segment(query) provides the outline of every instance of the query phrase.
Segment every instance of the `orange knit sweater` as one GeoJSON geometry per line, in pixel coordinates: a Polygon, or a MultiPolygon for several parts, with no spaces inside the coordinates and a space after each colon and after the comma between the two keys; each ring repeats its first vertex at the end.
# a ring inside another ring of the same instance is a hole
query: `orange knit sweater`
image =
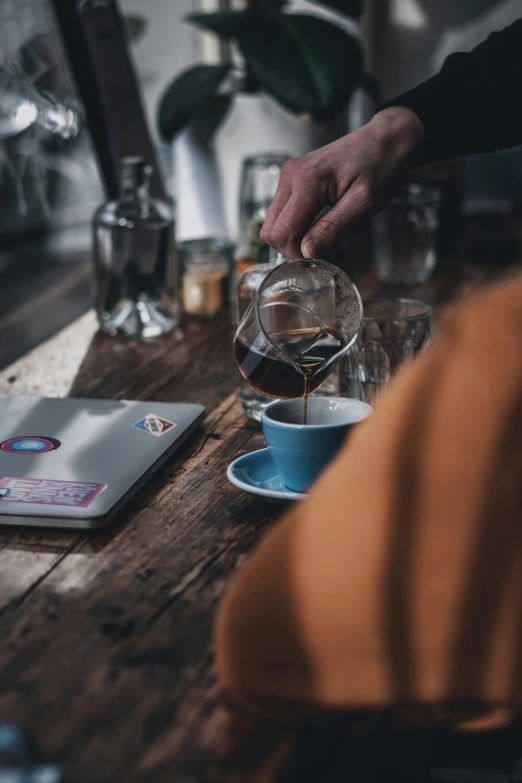
{"type": "Polygon", "coordinates": [[[478,293],[455,306],[445,319],[443,332],[426,355],[404,370],[377,404],[375,414],[357,428],[344,449],[302,503],[298,503],[266,538],[232,583],[220,610],[216,634],[217,665],[223,684],[240,701],[266,713],[311,706],[334,708],[380,707],[395,704],[450,705],[469,700],[486,705],[521,704],[522,695],[522,276],[478,293]]]}

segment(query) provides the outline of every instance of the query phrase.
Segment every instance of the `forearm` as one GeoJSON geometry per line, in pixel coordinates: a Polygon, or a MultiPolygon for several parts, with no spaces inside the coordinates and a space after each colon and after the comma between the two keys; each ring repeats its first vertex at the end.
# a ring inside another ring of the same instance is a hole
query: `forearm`
{"type": "Polygon", "coordinates": [[[426,135],[420,164],[473,153],[485,153],[522,144],[522,112],[518,96],[518,88],[522,81],[522,20],[495,34],[470,52],[451,55],[437,75],[422,84],[384,104],[383,108],[398,106],[406,107],[416,114],[423,126],[426,135]]]}
{"type": "Polygon", "coordinates": [[[388,159],[392,158],[398,168],[404,170],[421,164],[425,155],[424,148],[425,130],[419,118],[409,107],[397,106],[390,106],[376,113],[366,127],[368,132],[374,135],[381,148],[381,155],[388,159]]]}

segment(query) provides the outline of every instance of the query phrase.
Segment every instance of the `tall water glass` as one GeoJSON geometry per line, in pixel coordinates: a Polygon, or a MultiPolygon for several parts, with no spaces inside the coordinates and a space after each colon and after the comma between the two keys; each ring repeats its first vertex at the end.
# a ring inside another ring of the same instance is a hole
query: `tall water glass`
{"type": "Polygon", "coordinates": [[[348,397],[371,403],[389,383],[402,364],[412,359],[429,343],[432,308],[423,302],[410,299],[364,300],[362,324],[358,337],[348,352],[345,363],[348,397]]]}
{"type": "Polygon", "coordinates": [[[271,203],[276,191],[283,165],[288,160],[288,156],[283,154],[259,154],[246,158],[243,162],[240,191],[240,249],[236,266],[238,276],[253,263],[269,263],[269,247],[260,239],[259,234],[271,203]]]}

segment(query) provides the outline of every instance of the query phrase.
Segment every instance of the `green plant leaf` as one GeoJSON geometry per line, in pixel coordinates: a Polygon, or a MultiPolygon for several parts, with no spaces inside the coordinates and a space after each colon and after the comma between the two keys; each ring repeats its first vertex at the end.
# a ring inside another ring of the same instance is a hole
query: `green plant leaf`
{"type": "Polygon", "coordinates": [[[364,0],[313,0],[313,2],[317,2],[320,4],[325,5],[345,15],[358,20],[363,10],[364,0]]]}
{"type": "Polygon", "coordinates": [[[169,141],[201,111],[215,96],[219,87],[229,72],[231,66],[227,63],[222,65],[201,65],[190,68],[181,73],[166,89],[161,98],[158,111],[158,128],[163,139],[169,141]]]}
{"type": "Polygon", "coordinates": [[[248,68],[260,83],[261,87],[294,113],[307,114],[317,120],[325,120],[334,116],[347,105],[351,94],[360,81],[363,67],[362,56],[358,42],[342,29],[322,19],[305,15],[266,12],[247,14],[237,34],[237,41],[248,68]]]}
{"type": "Polygon", "coordinates": [[[244,24],[247,16],[246,12],[240,11],[225,11],[213,13],[196,13],[185,16],[185,19],[199,28],[213,32],[225,38],[235,37],[244,24]]]}

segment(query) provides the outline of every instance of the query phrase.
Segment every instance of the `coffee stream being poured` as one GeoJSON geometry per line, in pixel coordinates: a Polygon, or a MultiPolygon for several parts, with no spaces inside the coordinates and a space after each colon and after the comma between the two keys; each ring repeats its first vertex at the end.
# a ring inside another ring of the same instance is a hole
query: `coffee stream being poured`
{"type": "MultiPolygon", "coordinates": [[[[337,364],[357,335],[362,320],[362,303],[358,292],[352,281],[337,266],[315,259],[298,259],[287,261],[273,268],[264,279],[239,323],[234,340],[234,353],[237,364],[244,378],[258,393],[276,398],[303,398],[304,423],[306,423],[308,396],[320,386],[337,364]]],[[[259,408],[244,408],[252,418],[258,418],[264,404],[264,396],[259,408]]]]}
{"type": "Polygon", "coordinates": [[[268,331],[269,338],[283,350],[293,363],[268,356],[258,351],[238,336],[234,342],[234,353],[237,365],[245,379],[257,390],[267,395],[278,398],[292,398],[303,396],[303,423],[306,424],[308,395],[320,386],[331,370],[330,360],[339,353],[346,344],[342,336],[330,327],[320,326],[318,327],[268,331]]]}

